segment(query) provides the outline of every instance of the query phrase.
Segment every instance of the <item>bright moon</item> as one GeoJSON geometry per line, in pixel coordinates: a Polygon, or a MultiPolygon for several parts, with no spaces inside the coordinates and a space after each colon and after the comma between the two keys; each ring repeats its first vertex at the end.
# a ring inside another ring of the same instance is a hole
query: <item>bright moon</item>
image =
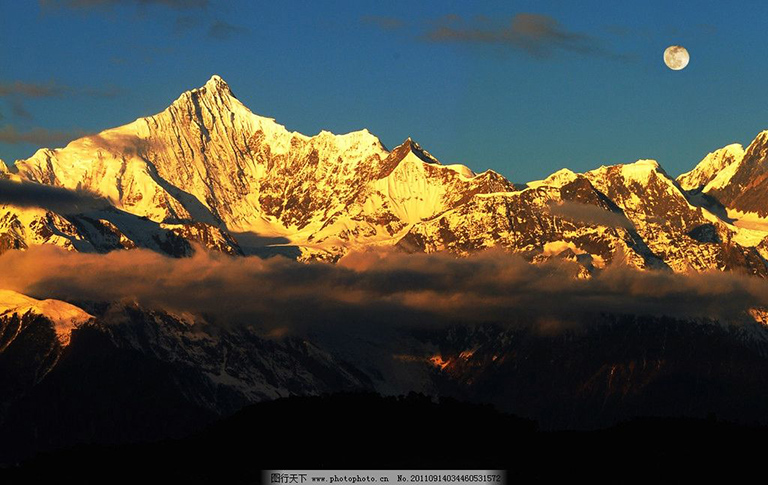
{"type": "Polygon", "coordinates": [[[664,52],[664,62],[671,70],[683,70],[688,64],[690,59],[688,51],[684,47],[676,45],[668,47],[664,52]]]}

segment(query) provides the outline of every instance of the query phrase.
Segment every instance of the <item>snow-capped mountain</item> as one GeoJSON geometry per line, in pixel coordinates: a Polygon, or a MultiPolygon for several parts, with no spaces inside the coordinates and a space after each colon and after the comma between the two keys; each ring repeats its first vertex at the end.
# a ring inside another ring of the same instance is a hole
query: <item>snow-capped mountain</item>
{"type": "Polygon", "coordinates": [[[691,197],[701,205],[719,216],[718,221],[727,225],[733,232],[735,239],[745,246],[755,247],[764,259],[768,256],[768,215],[766,195],[766,176],[768,164],[768,131],[763,131],[744,149],[739,145],[729,145],[709,154],[690,172],[679,177],[678,181],[691,197]]]}
{"type": "Polygon", "coordinates": [[[243,326],[211,325],[199,316],[144,309],[134,304],[91,304],[84,310],[64,302],[38,300],[7,291],[0,295],[0,458],[23,456],[30,450],[47,450],[79,443],[115,443],[154,440],[185,434],[251,403],[289,396],[358,391],[400,394],[413,390],[497,405],[499,409],[538,420],[543,427],[578,428],[608,425],[634,416],[665,415],[705,416],[716,411],[720,417],[747,422],[765,417],[768,362],[768,326],[747,320],[741,325],[658,317],[599,315],[568,331],[549,332],[522,314],[513,317],[514,325],[442,326],[397,331],[397,335],[375,341],[355,338],[340,347],[328,340],[322,345],[300,337],[269,338],[243,326]],[[70,340],[65,344],[57,333],[63,321],[70,340]]]}
{"type": "MultiPolygon", "coordinates": [[[[13,316],[19,318],[28,315],[45,317],[49,321],[59,343],[63,346],[68,345],[72,330],[92,319],[91,315],[79,308],[66,302],[48,299],[42,301],[8,290],[0,290],[0,319],[7,319],[13,316]]],[[[4,348],[11,344],[16,337],[24,331],[23,325],[14,329],[4,328],[4,341],[0,348],[4,348]]]]}
{"type": "Polygon", "coordinates": [[[243,105],[223,79],[215,75],[202,87],[184,93],[163,112],[72,142],[62,149],[42,149],[29,159],[17,161],[13,170],[1,169],[0,178],[55,186],[102,196],[112,208],[69,215],[39,208],[0,207],[0,250],[21,249],[34,244],[54,244],[78,251],[107,251],[141,246],[179,257],[190,253],[192,243],[233,254],[282,254],[297,258],[334,261],[351,250],[374,246],[394,247],[409,251],[449,251],[460,254],[497,246],[536,261],[558,256],[578,260],[588,271],[609,264],[616,255],[638,268],[668,267],[676,271],[741,268],[756,274],[765,274],[766,234],[759,218],[768,214],[768,204],[761,199],[766,136],[764,132],[745,150],[734,144],[709,154],[695,169],[674,181],[655,161],[643,160],[631,164],[607,166],[580,175],[564,169],[543,180],[518,187],[491,170],[476,175],[464,165],[443,165],[411,139],[389,151],[367,129],[339,136],[323,131],[312,137],[290,131],[272,119],[256,115],[243,105]]]}
{"type": "MultiPolygon", "coordinates": [[[[85,190],[106,197],[118,210],[145,218],[164,228],[197,224],[196,231],[221,248],[252,249],[270,242],[300,245],[303,249],[337,256],[349,246],[392,239],[412,223],[441,213],[474,193],[509,189],[507,180],[489,171],[476,177],[466,166],[443,166],[410,139],[390,153],[366,130],[337,136],[324,131],[311,138],[285,129],[273,120],[255,115],[238,101],[222,79],[215,75],[204,87],[184,93],[166,111],[96,135],[76,140],[63,149],[38,151],[32,158],[15,163],[20,179],[72,189],[85,190]],[[237,239],[234,245],[226,237],[230,235],[237,239]]],[[[112,223],[123,233],[122,225],[112,223]]]]}
{"type": "Polygon", "coordinates": [[[708,154],[694,169],[679,176],[676,180],[684,190],[693,191],[702,191],[706,192],[716,187],[721,187],[727,184],[733,174],[732,171],[744,157],[744,149],[741,144],[731,144],[708,154]]]}
{"type": "MultiPolygon", "coordinates": [[[[764,131],[758,135],[739,157],[738,149],[731,158],[732,162],[728,165],[702,189],[703,192],[715,198],[721,205],[730,210],[737,213],[735,219],[743,219],[745,215],[751,214],[753,219],[760,219],[768,217],[768,205],[765,197],[767,185],[768,164],[765,162],[768,157],[768,131],[764,131]]],[[[697,169],[708,160],[704,159],[697,169]]],[[[720,150],[728,150],[728,146],[720,150]]]]}
{"type": "MultiPolygon", "coordinates": [[[[37,439],[37,434],[54,436],[51,430],[66,427],[74,431],[72,435],[55,434],[61,439],[77,441],[93,431],[93,422],[111,422],[115,429],[100,428],[97,439],[108,440],[159,438],[193,429],[221,415],[233,412],[246,404],[291,395],[315,395],[323,393],[373,389],[366,375],[305,339],[294,337],[269,339],[244,326],[209,326],[203,317],[142,309],[134,304],[93,304],[88,312],[72,304],[56,300],[38,300],[12,291],[0,290],[0,427],[20,440],[37,439]],[[23,424],[35,422],[34,428],[23,424]]],[[[0,443],[0,457],[8,443],[4,438],[0,443]]]]}
{"type": "MultiPolygon", "coordinates": [[[[588,279],[618,259],[636,268],[676,271],[734,270],[768,277],[768,132],[761,133],[746,149],[734,144],[708,154],[693,170],[674,179],[653,159],[600,167],[582,174],[563,169],[544,179],[519,186],[490,170],[478,174],[461,164],[444,165],[411,138],[390,151],[367,129],[338,136],[324,130],[313,137],[294,132],[245,108],[222,79],[216,75],[203,86],[184,93],[163,112],[72,142],[64,148],[41,150],[10,168],[0,165],[0,253],[52,244],[72,251],[105,252],[144,248],[175,257],[191,256],[197,246],[238,256],[280,254],[301,260],[335,261],[355,250],[376,248],[423,253],[447,252],[459,256],[493,247],[517,254],[534,264],[560,258],[578,263],[577,277],[588,279]],[[102,206],[76,209],[4,200],[2,188],[35,189],[41,186],[106,201],[102,206]]],[[[586,331],[544,335],[526,315],[518,315],[515,328],[393,330],[375,342],[341,329],[345,342],[335,334],[283,337],[260,334],[248,325],[234,326],[195,315],[113,301],[66,302],[39,299],[0,289],[0,424],[31,439],[57,433],[64,422],[91,440],[92,419],[115,423],[114,408],[129,401],[131,413],[119,414],[121,440],[167,437],[252,402],[288,395],[360,390],[394,393],[416,390],[491,401],[509,410],[543,419],[569,417],[583,425],[600,405],[609,411],[594,422],[609,422],[642,409],[658,387],[681,384],[680,405],[703,411],[709,395],[695,401],[698,382],[730,383],[757,396],[766,382],[749,371],[766,367],[768,334],[765,309],[752,308],[732,326],[658,318],[587,315],[586,331]],[[701,354],[714,348],[725,364],[700,368],[701,354]],[[34,431],[16,423],[37,422],[34,431]],[[554,407],[547,408],[537,396],[545,396],[554,407]]],[[[717,397],[718,410],[732,404],[717,397]]]]}
{"type": "Polygon", "coordinates": [[[366,377],[308,341],[297,338],[268,339],[248,326],[225,328],[209,325],[203,316],[145,310],[133,304],[96,305],[95,316],[76,306],[60,300],[38,300],[10,290],[0,290],[0,360],[14,354],[48,364],[39,369],[33,384],[43,378],[56,364],[65,349],[82,334],[99,334],[105,344],[125,352],[133,352],[172,367],[181,373],[195,374],[196,385],[202,386],[189,396],[195,396],[195,404],[216,412],[235,409],[245,403],[295,394],[315,394],[332,390],[363,389],[371,386],[366,377]]]}

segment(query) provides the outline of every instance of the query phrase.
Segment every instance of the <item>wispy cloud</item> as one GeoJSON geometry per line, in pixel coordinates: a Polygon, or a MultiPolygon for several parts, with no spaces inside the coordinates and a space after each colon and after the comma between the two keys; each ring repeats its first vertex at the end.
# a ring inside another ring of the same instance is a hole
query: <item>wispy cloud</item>
{"type": "Polygon", "coordinates": [[[32,119],[33,117],[31,113],[26,109],[23,102],[19,99],[14,97],[10,99],[9,103],[11,108],[11,112],[16,118],[27,119],[32,119]]]}
{"type": "Polygon", "coordinates": [[[45,84],[41,83],[15,81],[11,82],[0,83],[0,97],[13,96],[28,98],[62,97],[70,88],[51,82],[45,84]]]}
{"type": "MultiPolygon", "coordinates": [[[[193,31],[197,31],[203,33],[209,38],[217,40],[226,40],[249,31],[247,27],[237,25],[221,19],[212,18],[213,10],[208,8],[211,4],[210,0],[37,0],[44,11],[58,11],[67,10],[87,12],[93,12],[97,14],[114,14],[114,7],[135,7],[137,15],[134,19],[141,20],[153,19],[147,7],[162,7],[175,10],[177,14],[172,28],[176,34],[182,34],[193,31]]],[[[218,6],[216,10],[217,15],[226,9],[226,4],[218,6]]]]}
{"type": "Polygon", "coordinates": [[[50,130],[43,128],[36,128],[26,131],[19,131],[12,125],[7,124],[0,128],[0,143],[15,144],[31,144],[40,146],[63,145],[76,138],[82,137],[88,133],[81,131],[64,131],[50,130]]]}
{"type": "Polygon", "coordinates": [[[87,87],[72,87],[59,84],[53,81],[46,83],[27,82],[19,81],[11,82],[0,82],[0,97],[35,98],[45,98],[69,96],[80,96],[104,98],[112,98],[118,96],[121,92],[120,88],[113,87],[101,88],[87,87]]]}
{"type": "Polygon", "coordinates": [[[207,33],[210,38],[221,40],[226,40],[236,35],[249,32],[247,28],[240,26],[234,25],[222,20],[215,20],[210,26],[207,33]]]}
{"type": "Polygon", "coordinates": [[[360,21],[364,24],[375,26],[383,30],[390,31],[401,29],[405,26],[405,22],[401,19],[387,16],[381,16],[367,15],[360,18],[360,21]]]}
{"type": "Polygon", "coordinates": [[[15,81],[11,82],[0,82],[0,98],[7,98],[11,112],[17,119],[33,119],[32,113],[25,107],[25,100],[32,99],[55,98],[61,98],[69,96],[95,98],[113,98],[120,95],[122,91],[117,87],[97,88],[87,86],[81,87],[72,87],[59,84],[53,81],[45,83],[15,81]]]}
{"type": "Polygon", "coordinates": [[[569,201],[564,201],[560,203],[554,203],[550,205],[550,212],[554,215],[576,222],[612,227],[621,227],[629,229],[633,228],[632,223],[622,214],[609,211],[595,205],[578,203],[569,201]]]}
{"type": "Polygon", "coordinates": [[[209,0],[38,0],[40,7],[46,9],[52,9],[61,8],[77,10],[84,10],[114,7],[120,5],[148,6],[155,5],[168,7],[179,10],[188,9],[200,9],[209,6],[209,0]]]}
{"type": "Polygon", "coordinates": [[[498,25],[487,19],[476,19],[470,23],[455,14],[444,17],[423,36],[425,40],[437,43],[462,43],[500,45],[518,50],[536,58],[550,58],[559,52],[574,53],[585,55],[622,58],[623,56],[608,49],[600,39],[590,34],[569,30],[552,17],[546,15],[530,13],[518,13],[504,25],[498,25]]]}

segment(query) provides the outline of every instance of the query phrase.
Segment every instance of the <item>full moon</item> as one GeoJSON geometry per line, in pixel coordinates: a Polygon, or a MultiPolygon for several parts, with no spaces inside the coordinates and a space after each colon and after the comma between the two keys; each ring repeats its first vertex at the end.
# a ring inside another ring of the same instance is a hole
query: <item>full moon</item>
{"type": "Polygon", "coordinates": [[[688,64],[690,59],[688,51],[684,47],[676,45],[668,47],[664,52],[664,62],[671,70],[683,70],[688,64]]]}

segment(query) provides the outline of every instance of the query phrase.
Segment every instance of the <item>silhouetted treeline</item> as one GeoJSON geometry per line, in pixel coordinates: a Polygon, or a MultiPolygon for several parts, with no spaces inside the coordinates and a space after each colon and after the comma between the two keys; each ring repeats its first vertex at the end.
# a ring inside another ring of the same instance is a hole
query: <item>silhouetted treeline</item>
{"type": "Polygon", "coordinates": [[[711,419],[702,420],[650,419],[630,421],[600,432],[543,432],[532,421],[497,412],[493,407],[446,400],[435,402],[417,393],[404,397],[383,397],[373,394],[338,394],[320,397],[292,397],[253,405],[187,438],[153,443],[115,446],[81,446],[40,456],[0,472],[0,483],[41,483],[45,480],[75,479],[82,483],[259,483],[262,469],[286,468],[391,469],[507,469],[509,483],[583,479],[595,482],[625,483],[640,480],[669,481],[745,477],[762,463],[762,448],[758,445],[768,434],[764,428],[736,426],[711,419]]]}

